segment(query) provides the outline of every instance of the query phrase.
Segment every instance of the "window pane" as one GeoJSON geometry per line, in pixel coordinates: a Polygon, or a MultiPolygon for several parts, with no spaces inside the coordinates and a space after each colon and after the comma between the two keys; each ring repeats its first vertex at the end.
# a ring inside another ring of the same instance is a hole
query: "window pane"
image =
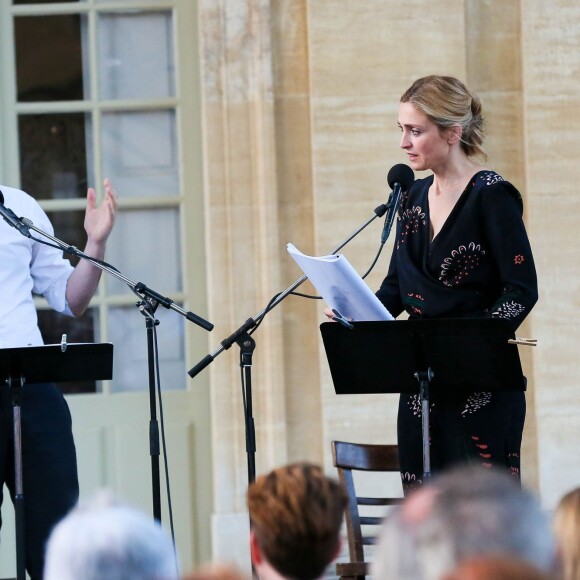
{"type": "MultiPolygon", "coordinates": [[[[80,0],[13,0],[13,5],[37,4],[41,4],[62,3],[77,2],[80,0]]],[[[81,1],[87,1],[83,0],[81,1]]]]}
{"type": "MultiPolygon", "coordinates": [[[[19,132],[21,185],[23,189],[38,199],[48,199],[85,197],[87,184],[87,163],[86,140],[89,136],[85,124],[85,115],[81,113],[20,115],[19,119],[19,132]]],[[[89,132],[91,126],[87,125],[89,132]]]]}
{"type": "MultiPolygon", "coordinates": [[[[91,0],[12,0],[13,5],[40,4],[66,3],[77,2],[86,2],[91,0]]],[[[122,0],[126,3],[137,2],[141,4],[148,3],[155,3],[160,0],[122,0]]],[[[112,0],[92,0],[95,4],[104,3],[110,3],[112,0]]]]}
{"type": "MultiPolygon", "coordinates": [[[[150,3],[157,3],[160,1],[158,0],[125,0],[126,3],[134,2],[138,3],[137,2],[141,4],[149,2],[150,3]]],[[[112,1],[110,0],[93,0],[93,2],[97,4],[102,3],[109,3],[112,1]]],[[[82,0],[85,1],[87,0],[82,0]]]]}
{"type": "MultiPolygon", "coordinates": [[[[107,245],[107,260],[125,276],[134,282],[141,282],[153,290],[163,295],[181,291],[182,287],[181,274],[181,260],[179,214],[177,209],[158,209],[154,210],[120,211],[117,217],[117,221],[107,245]]],[[[113,276],[108,276],[108,289],[110,294],[126,294],[130,291],[126,285],[113,276]]],[[[119,198],[124,194],[118,190],[119,198]]]]}
{"type": "MultiPolygon", "coordinates": [[[[51,221],[55,233],[55,237],[67,244],[83,250],[86,244],[86,234],[84,228],[84,221],[85,211],[61,211],[57,212],[46,212],[51,221]]],[[[74,265],[78,264],[79,259],[68,254],[64,254],[66,258],[74,265]]],[[[40,234],[34,233],[35,236],[41,238],[40,234]]]]}
{"type": "MultiPolygon", "coordinates": [[[[148,373],[146,320],[136,307],[119,307],[110,309],[109,320],[109,334],[114,345],[113,380],[111,386],[112,392],[127,391],[147,391],[149,387],[148,373]]],[[[160,322],[156,329],[158,336],[160,377],[162,390],[179,390],[186,388],[186,374],[184,352],[184,318],[179,314],[161,307],[157,311],[155,315],[160,322]]]]}
{"type": "MultiPolygon", "coordinates": [[[[51,310],[40,310],[38,313],[39,325],[45,344],[60,344],[63,334],[66,334],[66,339],[67,343],[88,343],[99,342],[99,338],[95,336],[95,330],[98,329],[98,313],[96,309],[89,308],[82,317],[75,318],[69,317],[51,310]]],[[[94,393],[97,389],[95,381],[87,380],[89,381],[81,381],[61,383],[56,383],[65,394],[80,393],[94,393]]]]}
{"type": "Polygon", "coordinates": [[[81,35],[81,16],[74,15],[28,16],[15,17],[14,22],[16,57],[17,97],[19,102],[41,101],[82,100],[84,95],[83,86],[81,35]]]}
{"type": "Polygon", "coordinates": [[[157,12],[145,14],[116,14],[104,15],[99,18],[98,37],[98,50],[100,99],[152,99],[174,96],[174,72],[171,12],[157,12]]]}
{"type": "Polygon", "coordinates": [[[175,111],[149,111],[145,112],[128,112],[104,114],[102,120],[102,141],[103,173],[111,179],[120,194],[129,197],[175,195],[179,192],[179,173],[175,119],[175,111]]]}

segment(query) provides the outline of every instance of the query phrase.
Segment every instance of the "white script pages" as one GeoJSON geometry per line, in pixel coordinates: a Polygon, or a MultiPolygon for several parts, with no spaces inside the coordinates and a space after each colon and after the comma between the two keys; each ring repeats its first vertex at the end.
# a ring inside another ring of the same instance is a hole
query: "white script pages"
{"type": "Polygon", "coordinates": [[[339,313],[345,318],[355,321],[374,321],[393,320],[393,317],[351,265],[343,254],[316,257],[308,256],[300,252],[292,243],[287,243],[287,250],[300,267],[329,307],[339,313]]]}

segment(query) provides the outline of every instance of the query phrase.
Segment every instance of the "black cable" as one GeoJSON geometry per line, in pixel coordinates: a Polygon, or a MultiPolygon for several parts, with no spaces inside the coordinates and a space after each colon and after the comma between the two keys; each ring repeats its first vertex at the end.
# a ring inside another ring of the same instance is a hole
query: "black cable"
{"type": "Polygon", "coordinates": [[[322,296],[320,296],[310,295],[298,292],[293,291],[288,294],[291,295],[292,295],[305,298],[318,300],[322,300],[322,296]]]}
{"type": "MultiPolygon", "coordinates": [[[[380,256],[384,247],[384,243],[381,243],[378,251],[374,259],[366,273],[361,277],[364,280],[371,272],[377,263],[380,256]]],[[[322,299],[321,296],[310,295],[294,291],[288,293],[291,295],[311,299],[322,299]]]]}
{"type": "MultiPolygon", "coordinates": [[[[259,319],[255,321],[256,323],[254,327],[248,331],[250,335],[254,333],[264,319],[267,313],[273,308],[273,304],[280,295],[280,292],[271,298],[259,319]]],[[[377,253],[368,270],[362,277],[363,281],[368,276],[376,265],[384,247],[384,243],[381,243],[377,253]]],[[[305,298],[312,299],[321,300],[322,296],[310,295],[294,291],[292,291],[287,294],[305,298]]]]}
{"type": "Polygon", "coordinates": [[[379,249],[371,265],[367,271],[362,277],[363,280],[368,276],[375,266],[382,252],[385,243],[381,243],[379,247],[379,249]]]}
{"type": "Polygon", "coordinates": [[[256,323],[253,328],[248,331],[248,334],[251,335],[255,332],[264,319],[266,315],[273,307],[274,303],[280,295],[279,293],[273,296],[268,303],[262,314],[262,315],[259,319],[255,321],[256,323]]]}
{"type": "MultiPolygon", "coordinates": [[[[164,417],[163,409],[161,385],[159,367],[159,354],[156,327],[154,323],[152,329],[154,348],[154,360],[156,372],[157,394],[159,405],[159,410],[160,426],[162,445],[167,497],[171,536],[175,547],[175,537],[171,496],[168,464],[167,449],[165,434],[164,417]]],[[[177,550],[175,550],[176,566],[176,570],[179,571],[179,567],[177,559],[177,550]]]]}
{"type": "Polygon", "coordinates": [[[241,364],[240,367],[241,377],[242,395],[243,409],[244,413],[244,417],[246,428],[248,427],[247,406],[246,383],[245,380],[244,368],[241,364]]]}

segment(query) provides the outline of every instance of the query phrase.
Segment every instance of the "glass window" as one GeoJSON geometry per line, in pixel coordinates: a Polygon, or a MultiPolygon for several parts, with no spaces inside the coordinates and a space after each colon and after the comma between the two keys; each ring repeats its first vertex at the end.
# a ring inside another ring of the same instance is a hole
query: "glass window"
{"type": "MultiPolygon", "coordinates": [[[[179,211],[175,209],[166,209],[123,211],[118,214],[117,222],[107,245],[107,261],[119,269],[121,273],[134,282],[141,282],[152,289],[164,295],[174,292],[180,292],[182,288],[181,271],[179,211]]],[[[107,283],[108,293],[127,295],[127,285],[113,276],[109,276],[107,283]]]]}
{"type": "Polygon", "coordinates": [[[13,5],[42,4],[65,3],[73,2],[77,2],[80,0],[13,0],[13,5]]]}
{"type": "Polygon", "coordinates": [[[84,95],[81,38],[81,16],[77,14],[61,15],[21,16],[14,19],[16,61],[17,96],[19,102],[42,102],[72,100],[81,100],[89,95],[84,95]]]}
{"type": "Polygon", "coordinates": [[[172,20],[170,12],[157,12],[153,13],[129,14],[107,14],[100,17],[98,23],[99,98],[104,99],[155,99],[175,96],[174,65],[172,35],[172,20]]]}
{"type": "MultiPolygon", "coordinates": [[[[110,309],[110,338],[114,345],[114,355],[113,370],[115,379],[111,391],[145,391],[149,388],[146,319],[133,305],[132,307],[119,307],[110,309]]],[[[160,307],[155,314],[160,323],[157,327],[159,354],[160,381],[163,390],[184,389],[186,380],[183,355],[184,349],[184,318],[176,312],[160,307]]]]}
{"type": "MultiPolygon", "coordinates": [[[[62,211],[46,212],[53,226],[56,237],[64,242],[81,250],[83,250],[86,244],[86,234],[84,228],[84,224],[85,211],[62,211]]],[[[68,253],[63,256],[70,261],[74,266],[78,262],[78,258],[70,256],[68,253]]]]}
{"type": "MultiPolygon", "coordinates": [[[[164,296],[180,300],[183,290],[180,205],[181,187],[177,116],[173,9],[146,9],[147,0],[140,0],[132,11],[131,0],[77,1],[82,8],[75,14],[57,14],[42,5],[54,2],[14,0],[12,5],[36,4],[14,15],[16,87],[21,188],[45,203],[57,238],[82,250],[86,243],[83,202],[88,186],[100,188],[102,178],[109,176],[120,198],[117,222],[107,246],[106,261],[135,283],[140,282],[164,296]]],[[[103,273],[96,300],[84,317],[74,319],[55,313],[40,301],[39,324],[46,343],[58,343],[64,333],[70,342],[112,342],[114,346],[114,377],[110,384],[111,392],[144,390],[148,388],[147,352],[145,318],[133,304],[137,299],[125,283],[108,273],[103,273]]],[[[160,369],[164,389],[184,389],[186,385],[184,319],[179,313],[159,307],[155,314],[160,321],[160,369]]],[[[64,392],[94,392],[101,384],[62,384],[64,392]]]]}
{"type": "MultiPolygon", "coordinates": [[[[133,2],[141,4],[153,3],[157,3],[160,1],[158,0],[124,0],[125,3],[129,3],[133,2]]],[[[93,0],[95,4],[104,3],[109,3],[112,1],[110,0],[93,0]]],[[[87,0],[82,0],[85,1],[87,0]]]]}
{"type": "Polygon", "coordinates": [[[21,184],[23,189],[38,199],[56,199],[85,197],[87,185],[87,166],[88,160],[86,146],[90,126],[84,113],[48,113],[43,114],[20,115],[18,126],[19,133],[21,184]]]}
{"type": "Polygon", "coordinates": [[[118,190],[128,197],[159,196],[176,195],[179,190],[179,169],[175,120],[175,112],[171,110],[105,113],[102,118],[102,143],[103,173],[111,179],[118,190]]]}

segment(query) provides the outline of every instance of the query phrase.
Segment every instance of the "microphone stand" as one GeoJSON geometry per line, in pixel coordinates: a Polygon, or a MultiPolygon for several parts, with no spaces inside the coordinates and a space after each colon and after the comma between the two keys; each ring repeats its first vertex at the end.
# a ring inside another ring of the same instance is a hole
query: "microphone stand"
{"type": "MultiPolygon", "coordinates": [[[[243,371],[242,376],[242,387],[246,436],[246,448],[248,468],[248,483],[255,481],[255,454],[256,450],[254,421],[252,414],[251,374],[252,354],[255,347],[255,341],[250,337],[251,332],[261,321],[265,315],[282,301],[307,279],[307,275],[303,275],[282,292],[275,296],[266,307],[253,317],[246,320],[241,326],[222,342],[220,346],[212,353],[207,355],[187,372],[193,378],[214,361],[216,357],[236,343],[241,347],[240,360],[240,365],[243,371]]],[[[388,208],[387,204],[382,204],[374,210],[374,214],[348,237],[329,253],[334,254],[346,245],[373,221],[385,214],[388,208]]],[[[395,216],[393,212],[391,220],[395,216]]]]}
{"type": "MultiPolygon", "coordinates": [[[[172,309],[202,328],[209,331],[213,330],[213,324],[205,320],[191,311],[187,311],[177,305],[170,299],[149,288],[141,282],[135,282],[120,273],[117,269],[102,261],[87,255],[73,246],[66,244],[57,238],[36,227],[29,218],[19,218],[14,216],[17,221],[4,219],[26,237],[34,239],[41,243],[47,243],[31,236],[30,230],[33,230],[51,241],[64,251],[90,262],[95,266],[124,282],[141,300],[135,304],[146,319],[146,324],[148,351],[150,410],[149,439],[151,462],[153,506],[153,517],[161,523],[160,477],[159,472],[159,458],[160,454],[159,435],[156,407],[156,370],[158,366],[158,361],[155,355],[154,340],[154,327],[160,323],[154,316],[157,307],[161,305],[168,309],[172,309]]],[[[23,527],[24,523],[20,516],[24,510],[20,509],[16,514],[17,561],[24,562],[23,527]]],[[[21,456],[15,457],[16,473],[21,475],[21,456]]],[[[22,489],[22,481],[20,481],[20,489],[22,489]]],[[[19,499],[22,506],[23,498],[19,499]]]]}

